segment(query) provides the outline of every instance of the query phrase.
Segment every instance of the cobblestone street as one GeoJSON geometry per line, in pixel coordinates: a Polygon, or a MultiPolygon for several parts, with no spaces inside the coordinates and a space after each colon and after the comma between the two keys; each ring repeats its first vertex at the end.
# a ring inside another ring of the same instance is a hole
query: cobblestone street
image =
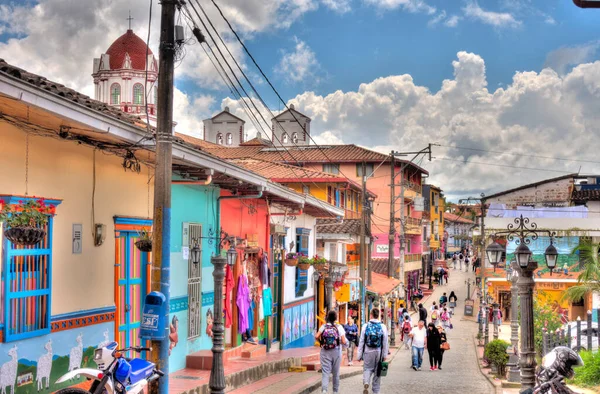
{"type": "MultiPolygon", "coordinates": [[[[394,358],[386,377],[382,379],[382,386],[381,393],[407,393],[416,394],[449,393],[488,394],[496,392],[491,384],[479,371],[473,339],[477,332],[478,326],[474,321],[463,319],[464,300],[467,292],[465,282],[469,277],[473,282],[475,277],[473,273],[450,269],[449,284],[437,287],[432,295],[425,304],[428,310],[434,300],[438,300],[444,291],[448,294],[454,290],[459,299],[452,322],[454,327],[447,334],[452,349],[444,353],[443,370],[430,371],[427,351],[424,352],[423,371],[415,371],[411,369],[410,350],[400,349],[394,358]]],[[[362,375],[341,380],[340,393],[359,393],[362,386],[362,375]]],[[[320,389],[313,392],[320,393],[320,389]]]]}

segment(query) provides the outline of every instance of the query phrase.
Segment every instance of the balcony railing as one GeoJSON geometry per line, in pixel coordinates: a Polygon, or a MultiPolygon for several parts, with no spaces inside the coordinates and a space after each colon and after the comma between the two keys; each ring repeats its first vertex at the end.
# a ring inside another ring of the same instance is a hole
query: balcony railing
{"type": "Polygon", "coordinates": [[[421,254],[405,254],[404,257],[404,261],[407,262],[414,262],[421,261],[421,254]]]}
{"type": "Polygon", "coordinates": [[[415,235],[419,235],[422,233],[421,220],[421,219],[410,217],[406,218],[405,219],[405,232],[408,234],[415,235]]]}

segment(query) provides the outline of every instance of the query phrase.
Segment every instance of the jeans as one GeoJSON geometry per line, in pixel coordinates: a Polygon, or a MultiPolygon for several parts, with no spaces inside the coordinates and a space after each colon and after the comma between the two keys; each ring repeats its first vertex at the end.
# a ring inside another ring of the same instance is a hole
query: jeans
{"type": "Polygon", "coordinates": [[[354,354],[355,348],[356,347],[355,342],[350,341],[349,346],[347,349],[347,356],[348,362],[352,362],[354,358],[354,354]]]}
{"type": "Polygon", "coordinates": [[[418,368],[422,368],[421,367],[423,361],[423,357],[424,347],[420,347],[412,346],[412,352],[413,366],[418,368]]]}
{"type": "Polygon", "coordinates": [[[437,366],[438,368],[442,366],[444,351],[445,350],[440,350],[440,351],[438,355],[437,366]]]}

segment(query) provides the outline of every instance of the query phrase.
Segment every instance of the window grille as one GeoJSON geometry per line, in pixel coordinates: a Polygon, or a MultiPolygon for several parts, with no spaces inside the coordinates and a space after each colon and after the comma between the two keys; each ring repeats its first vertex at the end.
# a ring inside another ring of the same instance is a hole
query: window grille
{"type": "Polygon", "coordinates": [[[202,226],[198,224],[189,223],[189,246],[190,251],[196,244],[200,249],[200,255],[199,262],[195,264],[192,259],[192,253],[189,253],[188,262],[188,339],[199,337],[201,334],[201,313],[202,305],[201,282],[202,260],[202,226]]]}
{"type": "Polygon", "coordinates": [[[144,86],[141,84],[135,84],[133,88],[133,94],[134,98],[133,103],[135,105],[143,105],[144,103],[144,86]]]}
{"type": "MultiPolygon", "coordinates": [[[[308,256],[309,252],[309,239],[310,229],[300,228],[296,228],[296,248],[297,253],[301,253],[308,256]]],[[[299,268],[296,268],[296,276],[295,297],[302,297],[307,289],[308,287],[308,270],[303,270],[299,268]]]]}
{"type": "MultiPolygon", "coordinates": [[[[44,227],[47,236],[35,246],[21,246],[13,244],[6,238],[2,238],[5,253],[2,262],[3,306],[5,342],[9,342],[49,334],[50,330],[51,303],[52,265],[52,242],[53,218],[49,217],[48,223],[44,227]]],[[[8,204],[18,202],[16,197],[9,197],[3,201],[8,204]]],[[[46,204],[58,205],[61,201],[45,201],[46,204]]],[[[17,199],[25,199],[21,197],[17,199]]]]}
{"type": "Polygon", "coordinates": [[[111,104],[120,104],[121,100],[121,89],[119,84],[118,83],[114,83],[111,87],[111,104]]]}

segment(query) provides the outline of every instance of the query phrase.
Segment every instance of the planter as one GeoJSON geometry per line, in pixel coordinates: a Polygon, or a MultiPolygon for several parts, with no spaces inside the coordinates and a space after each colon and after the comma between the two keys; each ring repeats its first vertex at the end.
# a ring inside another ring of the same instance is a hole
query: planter
{"type": "Polygon", "coordinates": [[[287,257],[284,261],[287,266],[293,267],[297,266],[298,262],[298,260],[296,259],[287,259],[287,257]]]}
{"type": "Polygon", "coordinates": [[[300,269],[304,270],[308,270],[310,268],[311,264],[309,263],[298,263],[297,266],[300,269]]]}
{"type": "Polygon", "coordinates": [[[146,239],[142,239],[135,242],[135,245],[140,251],[145,252],[151,252],[152,250],[152,240],[146,239]]]}
{"type": "Polygon", "coordinates": [[[43,229],[35,227],[25,226],[27,227],[11,227],[4,231],[4,234],[8,240],[15,244],[20,245],[26,245],[30,246],[35,245],[41,241],[45,237],[46,233],[43,229]]]}
{"type": "Polygon", "coordinates": [[[313,264],[314,267],[317,271],[322,272],[328,272],[329,270],[329,264],[325,263],[320,263],[322,264],[313,264]]]}

